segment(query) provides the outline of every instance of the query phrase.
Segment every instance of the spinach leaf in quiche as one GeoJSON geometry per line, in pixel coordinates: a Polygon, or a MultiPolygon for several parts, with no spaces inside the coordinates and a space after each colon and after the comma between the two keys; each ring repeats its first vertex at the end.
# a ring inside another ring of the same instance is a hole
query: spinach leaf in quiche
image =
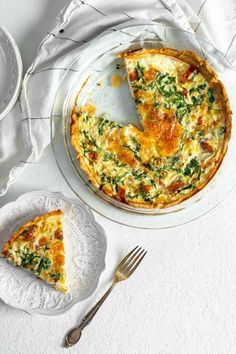
{"type": "Polygon", "coordinates": [[[145,172],[140,169],[138,170],[132,170],[131,173],[135,180],[140,180],[138,179],[142,180],[142,179],[147,177],[148,176],[145,172]]]}
{"type": "Polygon", "coordinates": [[[135,104],[139,105],[137,104],[143,104],[143,100],[139,99],[135,99],[135,104]]]}
{"type": "Polygon", "coordinates": [[[161,73],[161,72],[157,75],[156,80],[160,86],[167,85],[171,84],[172,83],[176,82],[176,78],[171,76],[167,73],[161,73]]]}
{"type": "Polygon", "coordinates": [[[30,252],[30,250],[25,246],[23,250],[24,251],[19,252],[21,260],[21,265],[22,267],[33,266],[37,264],[38,262],[38,258],[41,258],[34,253],[36,252],[30,252]]]}
{"type": "Polygon", "coordinates": [[[220,136],[224,134],[226,130],[227,129],[223,126],[220,126],[218,129],[218,135],[220,136]]]}
{"type": "Polygon", "coordinates": [[[140,81],[145,82],[144,75],[144,67],[140,65],[140,62],[138,61],[137,60],[137,64],[135,68],[135,72],[139,80],[142,80],[140,81]]]}
{"type": "Polygon", "coordinates": [[[112,160],[114,160],[115,156],[115,154],[113,153],[104,152],[102,156],[102,160],[106,162],[112,160]]]}
{"type": "Polygon", "coordinates": [[[102,172],[101,175],[101,188],[105,185],[111,183],[111,177],[106,174],[107,173],[102,172]]]}
{"type": "Polygon", "coordinates": [[[132,135],[131,138],[132,146],[128,145],[130,144],[125,144],[124,147],[129,149],[134,155],[135,158],[139,161],[141,161],[141,158],[138,153],[139,153],[141,145],[137,140],[135,137],[135,136],[132,135]]]}
{"type": "Polygon", "coordinates": [[[194,106],[201,105],[201,104],[203,101],[203,95],[199,94],[201,95],[195,96],[191,96],[192,104],[194,106]]]}
{"type": "Polygon", "coordinates": [[[89,148],[88,147],[86,143],[85,142],[81,142],[80,145],[83,149],[84,155],[87,153],[93,152],[93,150],[89,148]]]}
{"type": "Polygon", "coordinates": [[[199,164],[198,160],[195,158],[193,158],[185,167],[184,172],[184,176],[188,176],[192,177],[195,173],[199,172],[200,167],[199,164]]]}
{"type": "Polygon", "coordinates": [[[99,118],[98,127],[98,131],[99,135],[103,135],[104,131],[104,128],[106,124],[106,119],[102,117],[99,118]]]}
{"type": "Polygon", "coordinates": [[[58,282],[61,277],[61,273],[57,272],[56,272],[52,274],[50,274],[51,279],[52,277],[55,283],[58,282]]]}
{"type": "Polygon", "coordinates": [[[208,96],[208,100],[210,104],[214,103],[215,101],[215,96],[214,91],[210,88],[208,88],[208,93],[207,91],[208,96]]]}
{"type": "MultiPolygon", "coordinates": [[[[84,130],[81,133],[83,134],[86,140],[84,143],[90,146],[94,146],[95,147],[97,151],[101,151],[102,149],[98,146],[96,142],[90,134],[89,136],[89,132],[84,130]]],[[[88,146],[87,149],[89,149],[88,146]]]]}
{"type": "Polygon", "coordinates": [[[178,155],[174,155],[176,156],[172,157],[171,161],[173,165],[180,160],[180,156],[178,155]]]}
{"type": "Polygon", "coordinates": [[[168,109],[174,108],[177,117],[180,122],[184,116],[190,111],[190,107],[187,104],[184,97],[183,92],[177,89],[177,88],[176,84],[175,86],[176,78],[171,76],[167,73],[159,73],[157,76],[156,81],[158,84],[157,90],[164,100],[163,106],[168,109]]]}
{"type": "Polygon", "coordinates": [[[36,271],[39,275],[42,271],[50,269],[51,265],[51,261],[46,257],[42,257],[40,260],[40,261],[36,270],[36,271]]]}
{"type": "Polygon", "coordinates": [[[189,184],[189,185],[182,187],[184,188],[179,189],[177,193],[182,194],[186,194],[184,193],[190,190],[193,190],[196,186],[193,184],[189,184]]]}
{"type": "Polygon", "coordinates": [[[103,117],[99,117],[98,120],[98,133],[99,135],[103,135],[106,128],[111,128],[109,129],[118,128],[122,128],[120,127],[122,126],[117,123],[109,120],[103,117]]]}
{"type": "Polygon", "coordinates": [[[203,91],[206,87],[206,84],[204,83],[205,84],[200,84],[202,85],[192,87],[189,91],[190,96],[191,95],[195,92],[201,93],[199,92],[203,91]]]}

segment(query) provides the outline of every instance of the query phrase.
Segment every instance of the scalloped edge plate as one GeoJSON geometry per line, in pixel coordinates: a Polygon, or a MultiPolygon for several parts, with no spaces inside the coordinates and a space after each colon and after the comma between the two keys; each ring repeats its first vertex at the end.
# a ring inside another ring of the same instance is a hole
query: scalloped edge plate
{"type": "Polygon", "coordinates": [[[2,60],[0,60],[0,73],[5,72],[7,73],[5,78],[3,81],[4,86],[6,86],[2,89],[6,92],[5,96],[1,97],[1,101],[3,102],[3,106],[0,111],[0,120],[4,118],[14,105],[19,95],[21,87],[23,70],[23,66],[21,57],[19,49],[15,41],[9,32],[1,25],[0,28],[0,49],[2,60]],[[8,71],[11,70],[11,73],[8,71]]]}
{"type": "MultiPolygon", "coordinates": [[[[105,233],[103,229],[96,221],[91,211],[85,206],[77,200],[66,197],[60,193],[56,192],[38,191],[24,194],[14,201],[7,204],[0,209],[0,233],[2,230],[3,244],[15,229],[25,221],[43,213],[60,208],[64,209],[64,215],[67,221],[64,220],[64,228],[67,233],[65,246],[68,252],[67,263],[70,267],[72,273],[72,260],[68,258],[76,258],[76,266],[73,270],[78,271],[78,287],[77,281],[73,274],[72,283],[76,285],[75,296],[70,293],[65,295],[55,290],[50,286],[35,277],[28,272],[10,265],[7,261],[1,258],[0,277],[0,297],[6,304],[32,314],[34,313],[46,315],[58,315],[70,309],[73,305],[86,299],[93,294],[99,283],[100,277],[105,268],[105,261],[107,245],[107,241],[105,233]],[[81,238],[69,240],[69,232],[75,225],[78,226],[78,232],[81,238]],[[81,253],[78,252],[78,261],[77,258],[77,250],[72,254],[70,249],[74,250],[75,241],[81,253]],[[97,258],[93,256],[93,250],[98,253],[97,258]],[[44,308],[39,307],[42,299],[44,308]],[[96,239],[92,233],[95,229],[96,235],[96,239]],[[9,286],[13,292],[10,297],[9,286]],[[94,263],[92,267],[91,262],[94,257],[94,263]],[[79,292],[81,286],[82,296],[79,292]],[[86,262],[91,265],[86,267],[86,262]],[[23,205],[27,203],[27,208],[23,205]],[[80,214],[77,212],[81,210],[80,214]]],[[[68,274],[70,278],[72,274],[68,274]]]]}

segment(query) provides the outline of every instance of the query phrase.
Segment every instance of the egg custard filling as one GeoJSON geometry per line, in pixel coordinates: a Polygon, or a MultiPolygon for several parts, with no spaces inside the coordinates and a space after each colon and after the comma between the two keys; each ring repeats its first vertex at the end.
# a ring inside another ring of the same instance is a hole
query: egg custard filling
{"type": "Polygon", "coordinates": [[[130,89],[143,127],[143,131],[132,125],[122,126],[116,122],[108,119],[104,116],[97,116],[95,108],[90,105],[86,105],[78,108],[75,104],[71,120],[71,142],[77,153],[77,157],[81,167],[86,173],[91,183],[109,196],[129,205],[141,208],[164,208],[178,204],[199,191],[207,184],[217,171],[226,152],[231,130],[231,112],[228,99],[223,85],[217,78],[216,74],[205,61],[192,52],[188,51],[180,51],[168,48],[160,49],[145,49],[123,54],[130,89]]]}
{"type": "Polygon", "coordinates": [[[66,293],[68,290],[65,267],[65,253],[63,240],[62,217],[62,210],[56,210],[38,217],[28,222],[15,232],[5,244],[1,255],[14,265],[21,268],[25,269],[54,287],[57,290],[66,293]]]}

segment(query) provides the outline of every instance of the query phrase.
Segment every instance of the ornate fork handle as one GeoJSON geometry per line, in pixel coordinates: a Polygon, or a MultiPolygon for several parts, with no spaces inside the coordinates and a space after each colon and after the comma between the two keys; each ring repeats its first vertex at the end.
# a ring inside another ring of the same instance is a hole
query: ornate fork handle
{"type": "Polygon", "coordinates": [[[128,279],[133,273],[137,268],[143,259],[147,252],[140,247],[136,246],[128,255],[126,255],[118,265],[115,271],[113,283],[103,296],[89,312],[84,316],[79,325],[74,328],[70,331],[66,337],[65,342],[65,347],[70,347],[76,344],[79,340],[81,336],[82,331],[91,321],[97,312],[116,284],[121,281],[128,279]]]}
{"type": "Polygon", "coordinates": [[[66,337],[65,342],[65,347],[70,347],[76,344],[79,340],[81,336],[82,332],[82,331],[91,321],[105,300],[111,292],[117,283],[115,280],[112,284],[102,297],[93,307],[82,319],[79,325],[74,328],[70,331],[66,337]]]}

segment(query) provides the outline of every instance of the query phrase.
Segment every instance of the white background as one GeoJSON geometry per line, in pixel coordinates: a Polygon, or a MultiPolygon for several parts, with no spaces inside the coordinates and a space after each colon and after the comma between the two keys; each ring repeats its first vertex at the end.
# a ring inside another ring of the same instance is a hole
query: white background
{"type": "MultiPolygon", "coordinates": [[[[91,298],[75,307],[65,314],[57,317],[32,316],[9,307],[0,301],[0,354],[30,353],[35,354],[71,353],[94,354],[131,354],[182,353],[191,354],[210,353],[228,354],[236,352],[236,268],[236,196],[234,191],[224,202],[208,214],[193,222],[173,229],[156,231],[137,230],[121,226],[96,215],[96,219],[105,229],[108,241],[108,246],[106,262],[108,266],[102,276],[98,290],[91,298]],[[86,328],[78,345],[72,349],[62,349],[63,338],[68,329],[75,325],[106,289],[110,283],[112,271],[119,260],[131,248],[138,244],[149,251],[142,265],[131,279],[117,286],[90,325],[86,328]]],[[[65,0],[0,0],[0,22],[10,31],[17,41],[23,58],[24,70],[26,70],[36,54],[37,47],[47,31],[57,13],[66,4],[65,0]]],[[[0,198],[0,206],[15,199],[24,192],[35,190],[61,191],[68,196],[73,196],[60,174],[49,146],[38,164],[28,166],[16,183],[12,185],[5,196],[0,198]]]]}

